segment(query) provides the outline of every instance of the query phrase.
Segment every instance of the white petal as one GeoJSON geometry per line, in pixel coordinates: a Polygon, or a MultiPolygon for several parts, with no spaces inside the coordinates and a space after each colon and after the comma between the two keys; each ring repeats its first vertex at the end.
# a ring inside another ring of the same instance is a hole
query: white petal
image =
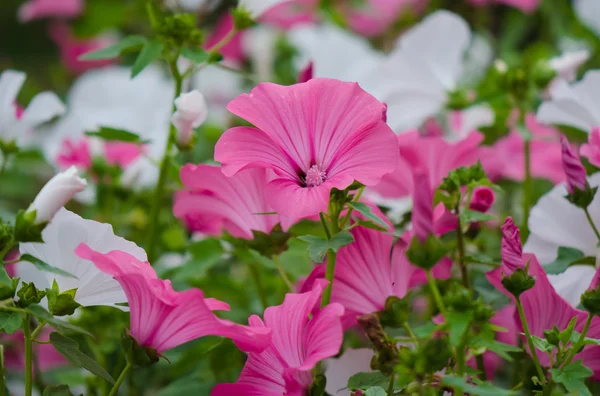
{"type": "Polygon", "coordinates": [[[337,359],[332,358],[328,359],[324,363],[326,367],[325,374],[327,381],[325,392],[335,396],[340,395],[350,395],[351,391],[343,390],[346,386],[349,378],[353,375],[360,372],[370,372],[374,371],[370,367],[370,362],[374,354],[373,349],[364,348],[359,349],[348,349],[337,359]]]}
{"type": "Polygon", "coordinates": [[[35,127],[56,117],[63,114],[66,110],[65,106],[55,94],[51,92],[42,92],[34,97],[24,112],[21,121],[30,127],[35,127]]]}
{"type": "Polygon", "coordinates": [[[5,108],[9,105],[13,106],[17,98],[19,92],[26,78],[26,74],[25,73],[12,70],[5,70],[0,76],[0,108],[5,108]]]}
{"type": "Polygon", "coordinates": [[[576,12],[579,18],[600,36],[600,2],[596,0],[576,0],[574,6],[576,12]]]}
{"type": "Polygon", "coordinates": [[[239,0],[239,7],[243,8],[250,13],[250,14],[254,19],[260,16],[271,8],[288,0],[239,0]]]}
{"type": "Polygon", "coordinates": [[[242,37],[242,44],[245,53],[249,54],[254,69],[260,80],[265,81],[269,81],[272,77],[275,58],[275,47],[278,36],[278,32],[274,29],[267,26],[260,25],[244,33],[242,37]]]}
{"type": "Polygon", "coordinates": [[[594,277],[596,270],[594,267],[585,265],[577,265],[568,268],[564,273],[556,275],[548,275],[549,280],[555,289],[557,293],[570,303],[574,307],[578,306],[580,303],[581,294],[589,287],[591,279],[594,277]]]}

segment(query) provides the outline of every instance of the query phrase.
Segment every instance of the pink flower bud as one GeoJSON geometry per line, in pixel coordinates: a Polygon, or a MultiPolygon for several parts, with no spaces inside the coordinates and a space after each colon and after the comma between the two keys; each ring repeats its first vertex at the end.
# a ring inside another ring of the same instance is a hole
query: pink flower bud
{"type": "Polygon", "coordinates": [[[206,102],[203,95],[198,90],[192,90],[194,91],[180,95],[175,101],[176,112],[171,116],[171,121],[177,130],[177,141],[179,145],[185,146],[189,144],[191,140],[193,130],[201,125],[206,119],[208,112],[206,102]]]}
{"type": "Polygon", "coordinates": [[[297,82],[300,83],[306,82],[312,79],[313,77],[313,73],[314,65],[312,61],[310,61],[307,66],[300,71],[297,78],[297,82]]]}
{"type": "Polygon", "coordinates": [[[39,224],[49,222],[56,213],[59,210],[76,194],[84,190],[87,185],[86,180],[80,177],[76,167],[72,166],[69,169],[56,175],[43,187],[27,210],[27,212],[36,211],[35,224],[39,224]]]}
{"type": "Polygon", "coordinates": [[[508,275],[518,268],[522,267],[522,246],[520,236],[520,232],[518,228],[514,223],[512,217],[507,217],[502,227],[501,228],[503,237],[502,239],[501,248],[502,264],[508,275]]]}
{"type": "Polygon", "coordinates": [[[470,209],[484,213],[488,211],[495,201],[495,195],[493,189],[487,186],[480,186],[473,189],[473,194],[470,205],[470,209]]]}
{"type": "Polygon", "coordinates": [[[414,187],[413,200],[412,224],[414,233],[421,242],[423,242],[432,234],[434,229],[433,220],[433,196],[429,181],[429,176],[426,170],[422,169],[416,169],[413,174],[414,187]]]}
{"type": "Polygon", "coordinates": [[[572,148],[564,135],[561,135],[562,157],[562,165],[567,179],[566,183],[567,191],[572,195],[576,189],[583,190],[587,188],[587,183],[586,172],[576,152],[572,148]]]}

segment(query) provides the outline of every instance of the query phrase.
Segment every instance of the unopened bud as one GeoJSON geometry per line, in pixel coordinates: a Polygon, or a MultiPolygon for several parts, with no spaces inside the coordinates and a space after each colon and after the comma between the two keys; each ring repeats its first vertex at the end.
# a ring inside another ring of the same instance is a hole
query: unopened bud
{"type": "Polygon", "coordinates": [[[535,278],[529,275],[526,269],[522,268],[517,268],[511,275],[503,277],[501,282],[507,291],[512,294],[515,298],[519,298],[522,293],[532,288],[535,284],[535,278]]]}
{"type": "Polygon", "coordinates": [[[192,138],[193,130],[198,127],[206,120],[208,111],[204,96],[197,90],[180,95],[175,101],[176,112],[171,116],[171,121],[177,130],[176,138],[178,146],[183,148],[191,146],[192,138]]]}

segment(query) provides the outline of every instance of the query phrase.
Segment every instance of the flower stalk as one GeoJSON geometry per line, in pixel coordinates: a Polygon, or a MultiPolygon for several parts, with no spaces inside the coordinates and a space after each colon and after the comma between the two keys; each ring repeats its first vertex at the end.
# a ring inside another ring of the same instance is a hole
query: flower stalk
{"type": "Polygon", "coordinates": [[[527,341],[534,364],[539,377],[540,382],[544,385],[547,381],[544,373],[538,358],[529,327],[527,322],[521,301],[517,297],[516,301],[519,315],[527,341]]]}
{"type": "Polygon", "coordinates": [[[131,363],[127,363],[114,385],[109,394],[109,396],[115,396],[117,393],[120,386],[126,377],[126,376],[131,369],[132,368],[132,364],[131,363]]]}

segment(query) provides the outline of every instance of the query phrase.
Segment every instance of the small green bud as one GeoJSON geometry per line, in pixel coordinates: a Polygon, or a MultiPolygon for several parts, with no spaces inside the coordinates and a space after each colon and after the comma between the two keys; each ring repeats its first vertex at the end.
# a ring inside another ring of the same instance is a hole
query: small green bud
{"type": "Polygon", "coordinates": [[[494,310],[490,307],[486,305],[479,299],[475,301],[474,314],[474,321],[481,323],[488,323],[489,321],[495,314],[494,310]]]}
{"type": "Polygon", "coordinates": [[[203,34],[196,26],[196,16],[193,14],[178,13],[173,15],[166,15],[160,20],[156,29],[157,35],[164,41],[178,47],[188,46],[193,48],[198,47],[203,43],[203,34]]]}
{"type": "Polygon", "coordinates": [[[448,366],[448,362],[452,358],[453,352],[448,337],[436,337],[427,341],[425,344],[420,346],[419,351],[419,355],[424,361],[424,373],[434,373],[448,366]]]}
{"type": "Polygon", "coordinates": [[[20,278],[9,278],[6,274],[6,279],[0,282],[0,300],[5,300],[15,297],[16,290],[20,280],[20,278]]]}
{"type": "Polygon", "coordinates": [[[46,293],[48,300],[48,308],[51,314],[55,316],[64,316],[73,314],[76,309],[81,305],[74,300],[77,289],[71,289],[60,293],[57,281],[54,281],[51,289],[46,289],[46,293]]]}
{"type": "Polygon", "coordinates": [[[519,298],[522,293],[530,289],[534,286],[535,282],[535,278],[529,275],[526,269],[518,268],[509,276],[503,277],[501,282],[505,289],[511,293],[515,298],[519,298]]]}
{"type": "Polygon", "coordinates": [[[413,238],[409,247],[406,251],[406,256],[413,265],[426,270],[432,269],[448,252],[447,246],[441,241],[433,235],[430,235],[423,243],[416,237],[413,238]]]}
{"type": "Polygon", "coordinates": [[[238,31],[242,31],[249,28],[254,26],[256,23],[248,11],[242,8],[236,8],[231,11],[232,16],[234,20],[234,26],[238,31]]]}
{"type": "Polygon", "coordinates": [[[13,154],[16,154],[19,150],[15,140],[7,141],[0,139],[0,151],[3,155],[4,156],[9,156],[13,154]]]}
{"type": "Polygon", "coordinates": [[[574,205],[578,207],[583,209],[587,209],[592,202],[596,194],[598,187],[592,187],[588,185],[584,190],[580,189],[573,185],[573,194],[568,194],[565,198],[574,205]]]}
{"type": "Polygon", "coordinates": [[[529,84],[527,72],[522,68],[516,67],[508,70],[505,77],[506,79],[507,87],[510,92],[517,100],[521,101],[526,100],[529,93],[529,84]]]}
{"type": "Polygon", "coordinates": [[[37,289],[33,282],[29,283],[23,281],[21,288],[18,290],[17,295],[19,298],[18,305],[21,307],[26,307],[32,304],[37,304],[46,296],[46,292],[41,290],[37,289]]]}
{"type": "Polygon", "coordinates": [[[550,65],[546,60],[542,60],[537,62],[533,69],[533,80],[539,89],[545,89],[549,84],[557,75],[557,73],[550,65]]]}
{"type": "Polygon", "coordinates": [[[396,327],[402,327],[407,320],[412,310],[412,306],[407,296],[401,299],[395,296],[389,296],[386,301],[384,310],[380,312],[380,320],[383,326],[396,327]]]}
{"type": "MultiPolygon", "coordinates": [[[[3,222],[3,221],[0,217],[0,249],[2,249],[10,243],[11,243],[13,236],[14,231],[12,227],[9,223],[3,222]]],[[[1,257],[0,257],[1,260],[3,258],[1,257]]]]}
{"type": "Polygon", "coordinates": [[[310,384],[309,392],[309,396],[321,396],[325,395],[325,390],[327,381],[325,376],[321,374],[315,376],[311,385],[310,384]]]}
{"type": "Polygon", "coordinates": [[[121,345],[126,356],[127,362],[137,367],[142,367],[149,366],[159,361],[160,354],[155,350],[148,347],[143,347],[138,343],[136,339],[129,335],[127,330],[125,329],[121,336],[121,345]]]}
{"type": "Polygon", "coordinates": [[[551,345],[558,346],[560,345],[560,340],[559,336],[560,332],[556,326],[556,325],[550,330],[544,330],[543,334],[545,338],[551,345]]]}
{"type": "Polygon", "coordinates": [[[600,288],[596,288],[598,289],[593,289],[585,291],[581,296],[581,304],[586,311],[593,315],[600,316],[600,288]]]}
{"type": "Polygon", "coordinates": [[[464,312],[472,310],[474,304],[473,295],[472,291],[463,287],[457,287],[447,293],[444,298],[444,302],[450,310],[457,312],[464,312]]]}

